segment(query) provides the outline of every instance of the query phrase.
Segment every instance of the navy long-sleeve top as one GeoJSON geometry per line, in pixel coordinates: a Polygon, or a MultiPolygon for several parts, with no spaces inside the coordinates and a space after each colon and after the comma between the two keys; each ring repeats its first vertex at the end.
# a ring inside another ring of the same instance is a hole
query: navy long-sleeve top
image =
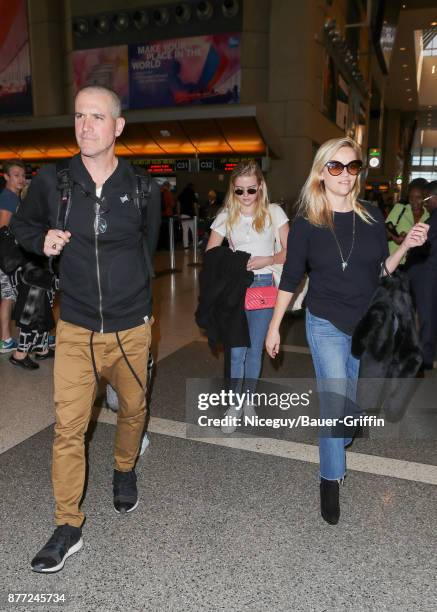
{"type": "Polygon", "coordinates": [[[384,219],[379,210],[369,205],[364,205],[375,222],[367,223],[355,214],[355,237],[354,244],[349,260],[348,256],[352,245],[353,227],[353,212],[334,213],[334,231],[328,228],[312,225],[303,217],[297,217],[291,227],[288,238],[287,254],[279,289],[294,293],[306,271],[309,276],[309,287],[307,297],[307,307],[313,315],[328,320],[337,328],[349,335],[353,333],[355,327],[368,308],[371,298],[379,283],[381,271],[381,265],[389,255],[384,219]],[[342,250],[343,260],[348,260],[348,264],[343,272],[340,253],[333,231],[342,250]]]}

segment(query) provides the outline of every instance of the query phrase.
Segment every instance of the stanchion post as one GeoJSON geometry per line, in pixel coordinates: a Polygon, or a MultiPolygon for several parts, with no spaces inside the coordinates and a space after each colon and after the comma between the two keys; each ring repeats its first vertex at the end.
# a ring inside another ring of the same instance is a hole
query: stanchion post
{"type": "Polygon", "coordinates": [[[198,247],[198,217],[194,215],[193,220],[193,259],[192,263],[187,264],[188,266],[193,267],[202,266],[202,264],[199,260],[198,247]]]}
{"type": "Polygon", "coordinates": [[[170,270],[175,270],[175,254],[174,231],[174,217],[169,217],[169,240],[170,262],[170,270]]]}
{"type": "Polygon", "coordinates": [[[193,247],[194,251],[193,256],[193,263],[196,264],[198,263],[198,217],[195,215],[193,218],[193,247]]]}

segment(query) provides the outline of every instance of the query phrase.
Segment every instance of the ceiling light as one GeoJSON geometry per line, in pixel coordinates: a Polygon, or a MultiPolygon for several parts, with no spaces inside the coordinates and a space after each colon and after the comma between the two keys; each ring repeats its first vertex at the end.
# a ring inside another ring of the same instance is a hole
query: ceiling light
{"type": "Polygon", "coordinates": [[[130,24],[130,20],[129,15],[125,12],[120,12],[113,17],[113,23],[116,30],[121,31],[127,30],[130,24]]]}
{"type": "Polygon", "coordinates": [[[160,27],[167,25],[169,21],[170,16],[169,11],[165,8],[161,8],[163,9],[157,9],[153,11],[153,20],[155,24],[156,25],[160,27]]]}
{"type": "Polygon", "coordinates": [[[409,81],[411,79],[409,77],[405,77],[404,79],[405,81],[409,81]]]}
{"type": "Polygon", "coordinates": [[[400,47],[400,51],[406,51],[406,47],[400,47]]]}
{"type": "Polygon", "coordinates": [[[403,64],[402,66],[403,68],[407,68],[408,66],[408,64],[403,64]]]}
{"type": "Polygon", "coordinates": [[[108,16],[104,15],[101,16],[100,16],[94,20],[94,27],[96,31],[100,34],[104,34],[110,31],[110,20],[108,16]]]}
{"type": "Polygon", "coordinates": [[[144,28],[148,25],[149,21],[148,15],[146,11],[144,10],[138,10],[133,13],[133,14],[132,18],[134,26],[139,30],[143,29],[144,28]]]}
{"type": "Polygon", "coordinates": [[[434,21],[429,24],[433,27],[436,27],[437,25],[437,21],[434,21]]]}
{"type": "Polygon", "coordinates": [[[432,74],[435,74],[436,70],[436,66],[434,64],[432,67],[432,74]]]}
{"type": "Polygon", "coordinates": [[[413,98],[409,97],[411,98],[408,98],[408,100],[409,102],[413,101],[413,98]]]}
{"type": "Polygon", "coordinates": [[[177,23],[181,24],[189,21],[191,17],[191,9],[187,4],[183,3],[184,4],[180,4],[175,7],[175,16],[177,23]]]}
{"type": "Polygon", "coordinates": [[[74,20],[73,25],[73,31],[75,35],[79,37],[84,36],[88,33],[89,29],[89,24],[87,20],[83,18],[79,18],[74,20]]]}
{"type": "Polygon", "coordinates": [[[198,19],[202,21],[203,21],[207,20],[211,18],[213,14],[213,8],[210,1],[203,0],[199,2],[198,3],[196,9],[196,14],[198,19]]]}
{"type": "Polygon", "coordinates": [[[411,92],[412,90],[413,89],[410,88],[406,89],[406,92],[411,92]]]}
{"type": "Polygon", "coordinates": [[[230,18],[234,17],[238,14],[239,10],[239,2],[236,0],[224,0],[222,4],[222,11],[224,16],[228,18],[230,18]]]}

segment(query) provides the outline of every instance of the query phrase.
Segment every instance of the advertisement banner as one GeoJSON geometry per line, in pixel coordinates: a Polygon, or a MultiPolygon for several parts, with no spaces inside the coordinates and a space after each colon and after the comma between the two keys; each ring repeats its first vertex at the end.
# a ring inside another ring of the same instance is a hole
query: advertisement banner
{"type": "Polygon", "coordinates": [[[94,49],[80,50],[73,53],[74,86],[76,92],[81,88],[87,85],[100,85],[115,90],[122,100],[122,109],[129,109],[129,90],[128,49],[127,45],[116,46],[94,49]]]}
{"type": "Polygon", "coordinates": [[[8,0],[0,0],[0,115],[27,115],[33,112],[31,81],[30,56],[27,16],[27,9],[26,0],[16,0],[12,2],[8,0]]]}
{"type": "Polygon", "coordinates": [[[241,75],[241,67],[240,54],[241,38],[239,33],[222,34],[148,42],[141,45],[129,45],[130,108],[135,109],[157,107],[168,107],[184,105],[217,104],[238,103],[240,99],[241,75]]]}

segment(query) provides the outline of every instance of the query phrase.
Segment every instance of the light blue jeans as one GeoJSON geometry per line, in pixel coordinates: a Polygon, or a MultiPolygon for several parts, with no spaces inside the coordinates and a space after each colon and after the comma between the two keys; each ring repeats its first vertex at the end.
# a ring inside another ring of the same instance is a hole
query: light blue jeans
{"type": "MultiPolygon", "coordinates": [[[[235,388],[235,392],[241,392],[244,379],[245,383],[245,391],[255,392],[256,384],[261,372],[263,348],[269,324],[273,314],[273,309],[260,309],[258,310],[246,310],[246,314],[248,322],[251,345],[250,347],[235,347],[231,349],[231,363],[230,372],[235,388]]],[[[255,287],[268,286],[272,285],[272,274],[260,274],[255,276],[254,281],[250,286],[255,287]]]]}
{"type": "MultiPolygon", "coordinates": [[[[351,355],[351,337],[337,328],[327,320],[314,316],[307,309],[306,316],[306,332],[316,375],[320,401],[320,418],[343,417],[350,414],[357,416],[359,412],[355,403],[360,361],[351,355]]],[[[346,472],[346,456],[345,449],[352,441],[352,437],[339,437],[339,430],[330,432],[325,428],[319,439],[320,473],[321,477],[328,480],[339,480],[343,478],[346,472]]]]}

